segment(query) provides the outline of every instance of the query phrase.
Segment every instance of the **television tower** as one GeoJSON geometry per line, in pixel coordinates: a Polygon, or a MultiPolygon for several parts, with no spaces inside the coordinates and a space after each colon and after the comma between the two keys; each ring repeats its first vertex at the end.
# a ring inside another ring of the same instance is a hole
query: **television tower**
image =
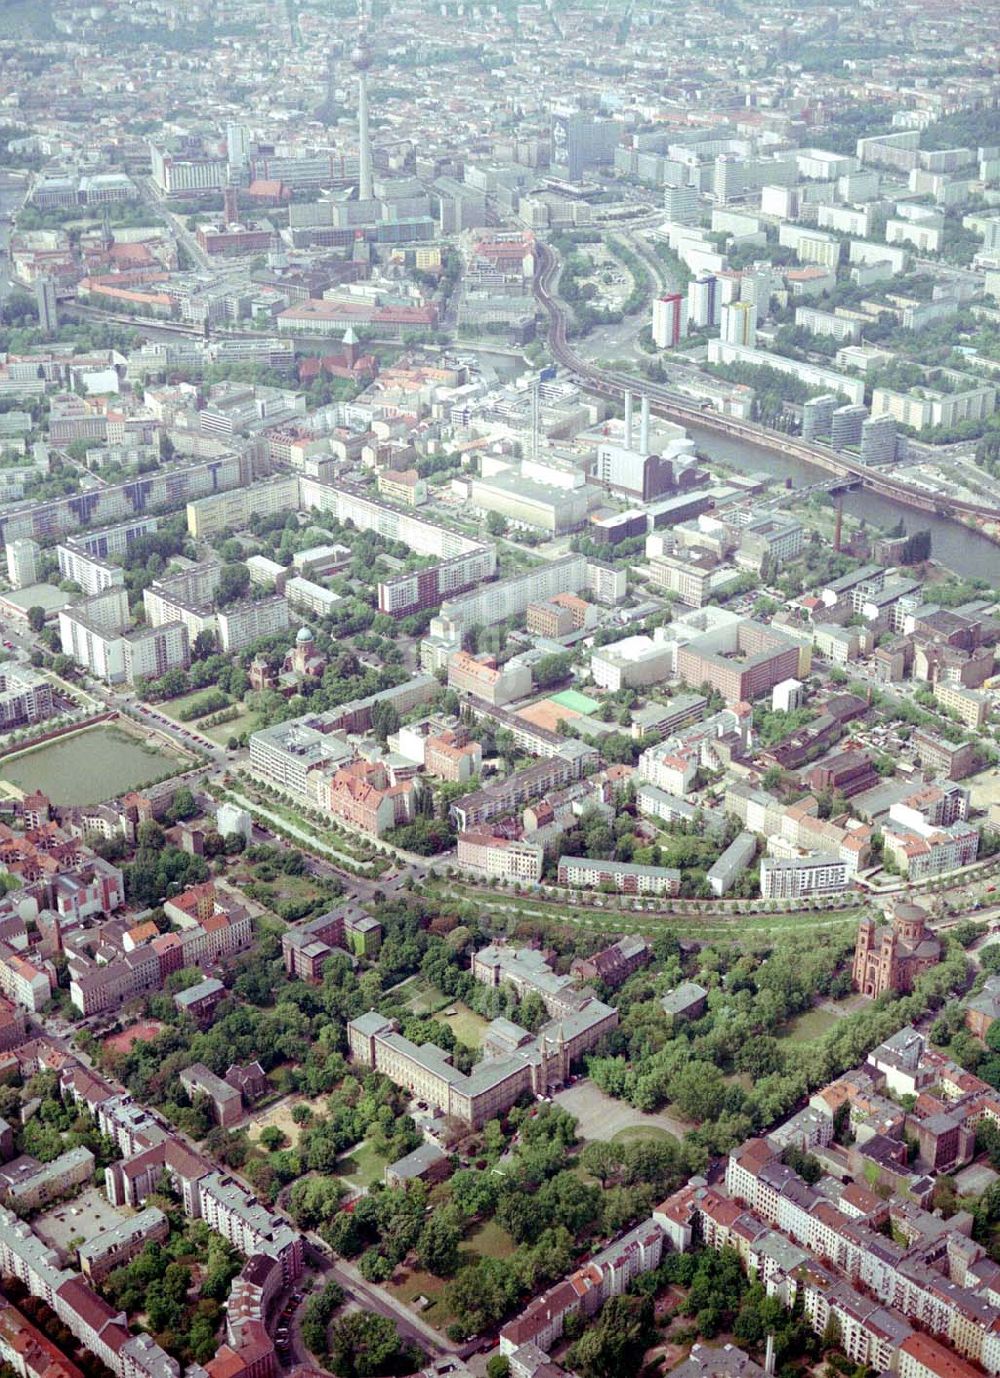
{"type": "Polygon", "coordinates": [[[359,22],[357,43],[351,55],[352,63],[358,74],[358,123],[359,145],[359,201],[370,201],[373,197],[373,165],[369,126],[368,93],[367,74],[372,62],[372,53],[368,41],[364,0],[359,0],[359,22]]]}

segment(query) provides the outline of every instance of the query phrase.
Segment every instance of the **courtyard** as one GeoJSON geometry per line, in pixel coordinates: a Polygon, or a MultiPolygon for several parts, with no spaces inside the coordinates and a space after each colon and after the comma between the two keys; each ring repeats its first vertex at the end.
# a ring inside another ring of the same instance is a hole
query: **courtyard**
{"type": "Polygon", "coordinates": [[[65,1255],[70,1255],[79,1243],[89,1240],[135,1213],[129,1210],[120,1210],[110,1204],[100,1189],[94,1186],[86,1189],[72,1201],[61,1203],[38,1215],[32,1223],[33,1230],[44,1242],[65,1255]]]}
{"type": "Polygon", "coordinates": [[[692,1128],[691,1124],[665,1111],[653,1113],[642,1112],[625,1102],[609,1096],[585,1079],[555,1094],[553,1101],[577,1118],[579,1135],[583,1141],[601,1140],[632,1141],[643,1138],[661,1138],[668,1135],[680,1139],[692,1128]]]}

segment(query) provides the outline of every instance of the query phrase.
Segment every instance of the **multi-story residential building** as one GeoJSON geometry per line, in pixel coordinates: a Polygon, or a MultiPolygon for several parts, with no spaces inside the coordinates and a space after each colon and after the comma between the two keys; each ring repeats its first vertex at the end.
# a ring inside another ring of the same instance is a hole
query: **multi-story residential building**
{"type": "Polygon", "coordinates": [[[762,858],[760,868],[761,897],[765,899],[797,899],[838,892],[847,888],[851,882],[850,862],[826,853],[778,860],[768,856],[762,858]]]}
{"type": "Polygon", "coordinates": [[[246,530],[253,515],[267,516],[298,510],[300,505],[299,475],[291,473],[279,475],[232,491],[222,492],[194,500],[187,504],[187,524],[190,535],[196,539],[205,539],[227,531],[246,530]]]}
{"type": "Polygon", "coordinates": [[[134,1216],[126,1218],[93,1236],[78,1247],[78,1255],[82,1274],[98,1283],[111,1271],[127,1263],[150,1243],[161,1243],[168,1237],[170,1230],[168,1219],[158,1207],[147,1207],[134,1216]]]}
{"type": "MultiPolygon", "coordinates": [[[[674,348],[686,334],[687,318],[687,305],[684,297],[679,293],[669,293],[653,299],[652,316],[652,336],[654,344],[661,349],[674,348]]],[[[695,197],[694,189],[686,189],[695,197]]]]}
{"type": "Polygon", "coordinates": [[[14,950],[5,943],[0,943],[0,993],[13,1003],[33,1013],[37,1013],[45,1007],[56,987],[55,971],[49,963],[37,965],[14,950]]]}
{"type": "Polygon", "coordinates": [[[890,858],[903,876],[912,881],[959,869],[972,863],[977,858],[980,839],[978,830],[968,824],[958,823],[943,827],[935,827],[920,821],[899,822],[892,812],[901,806],[895,805],[890,809],[889,821],[883,824],[884,853],[890,858]]]}
{"type": "Polygon", "coordinates": [[[12,513],[0,515],[0,538],[8,543],[18,537],[49,538],[66,534],[90,523],[125,523],[127,519],[144,516],[146,511],[178,504],[208,494],[236,488],[249,479],[249,461],[234,453],[183,468],[164,469],[121,484],[89,490],[85,504],[77,494],[31,505],[12,513]]]}
{"type": "Polygon", "coordinates": [[[377,476],[377,489],[380,495],[391,501],[407,507],[418,507],[427,502],[427,486],[425,480],[420,477],[417,469],[397,470],[380,470],[377,476]]]}
{"type": "Polygon", "coordinates": [[[284,596],[276,594],[271,596],[239,604],[218,612],[216,616],[219,642],[222,652],[233,653],[244,649],[260,639],[287,630],[289,623],[289,605],[284,596]]]}
{"type": "Polygon", "coordinates": [[[65,544],[72,549],[77,549],[91,556],[105,560],[126,554],[139,539],[157,530],[159,520],[155,517],[136,517],[129,521],[100,529],[80,531],[68,539],[65,544]]]}
{"type": "Polygon", "coordinates": [[[82,1372],[47,1336],[4,1297],[0,1301],[0,1357],[19,1378],[83,1378],[82,1372]]]}
{"type": "Polygon", "coordinates": [[[306,718],[276,724],[252,734],[249,740],[251,771],[281,788],[305,798],[318,798],[317,792],[331,771],[351,760],[355,754],[343,737],[311,725],[317,720],[306,718]]]}
{"type": "Polygon", "coordinates": [[[618,892],[630,894],[677,895],[680,890],[680,871],[673,869],[610,861],[598,861],[580,857],[560,856],[558,867],[558,881],[560,885],[577,889],[597,889],[605,885],[618,892]]]}
{"type": "Polygon", "coordinates": [[[578,779],[587,765],[596,764],[599,758],[596,748],[572,739],[564,739],[554,749],[552,755],[460,799],[451,804],[450,815],[459,831],[467,831],[493,819],[502,817],[551,791],[578,779]]]}
{"type": "Polygon", "coordinates": [[[371,836],[380,837],[392,828],[410,822],[415,811],[416,786],[411,778],[392,783],[389,773],[381,762],[369,762],[361,760],[338,769],[328,781],[327,806],[335,817],[371,836]]]}
{"type": "Polygon", "coordinates": [[[21,1213],[35,1210],[88,1181],[93,1177],[96,1160],[91,1152],[82,1145],[67,1150],[50,1162],[41,1165],[32,1159],[19,1159],[0,1170],[0,1195],[6,1205],[21,1213]]]}
{"type": "Polygon", "coordinates": [[[51,682],[32,667],[12,661],[0,663],[0,734],[30,724],[41,722],[53,716],[55,709],[51,682]]]}
{"type": "Polygon", "coordinates": [[[72,542],[57,545],[57,554],[60,572],[63,577],[78,584],[86,595],[93,595],[115,585],[125,585],[124,569],[109,563],[105,558],[90,553],[72,542]]]}
{"type": "MultiPolygon", "coordinates": [[[[417,554],[435,558],[436,565],[395,576],[378,584],[379,610],[393,616],[402,617],[438,606],[444,600],[484,584],[496,575],[496,547],[476,540],[403,509],[374,500],[360,490],[343,485],[337,486],[304,477],[299,479],[299,506],[303,511],[313,507],[330,514],[343,524],[351,521],[360,530],[375,530],[390,540],[401,541],[417,554]]],[[[519,607],[500,613],[496,620],[523,610],[533,593],[519,607]]],[[[484,617],[474,617],[472,621],[485,625],[484,617]]],[[[514,581],[501,581],[497,588],[514,581]]],[[[544,592],[560,591],[557,587],[544,592]]]]}
{"type": "Polygon", "coordinates": [[[721,311],[721,322],[720,337],[728,344],[751,348],[755,347],[757,336],[757,307],[754,302],[739,300],[723,304],[721,311]]]}
{"type": "Polygon", "coordinates": [[[216,1123],[226,1129],[240,1120],[243,1109],[241,1091],[213,1073],[201,1063],[195,1063],[179,1072],[180,1085],[193,1103],[201,1096],[210,1102],[216,1123]]]}
{"type": "Polygon", "coordinates": [[[528,841],[508,838],[483,831],[459,833],[457,844],[458,863],[481,871],[491,878],[499,878],[534,884],[540,882],[544,855],[543,848],[528,841]]]}
{"type": "Polygon", "coordinates": [[[428,735],[424,743],[424,766],[427,774],[451,783],[466,783],[479,773],[482,763],[482,748],[479,742],[471,739],[465,731],[446,730],[435,735],[428,735]]]}
{"type": "Polygon", "coordinates": [[[187,627],[177,620],[154,627],[139,628],[123,638],[123,662],[125,678],[128,683],[134,684],[143,679],[158,679],[170,669],[188,667],[190,663],[190,645],[187,627]]]}
{"type": "Polygon", "coordinates": [[[975,731],[981,728],[989,715],[991,703],[987,695],[964,686],[939,679],[934,685],[934,696],[944,709],[952,713],[967,727],[975,731]]]}
{"type": "Polygon", "coordinates": [[[503,666],[498,666],[495,658],[490,656],[476,657],[464,651],[457,651],[448,660],[448,686],[461,695],[471,695],[493,706],[499,706],[524,697],[531,692],[532,678],[530,667],[521,661],[512,661],[503,666]]]}
{"type": "Polygon", "coordinates": [[[669,740],[649,748],[641,754],[638,764],[638,778],[673,796],[684,796],[692,788],[699,765],[698,751],[679,748],[669,740]]]}
{"type": "MultiPolygon", "coordinates": [[[[290,607],[294,607],[322,618],[330,615],[337,604],[342,601],[341,596],[324,586],[304,577],[294,576],[283,580],[283,587],[279,591],[284,593],[290,607]]],[[[287,572],[282,569],[282,575],[286,576],[287,572]]]]}
{"type": "Polygon", "coordinates": [[[183,926],[179,930],[151,937],[144,929],[134,936],[118,924],[72,934],[66,942],[70,973],[70,993],[73,1003],[84,1015],[94,1014],[161,987],[171,972],[187,966],[211,965],[248,947],[253,937],[250,915],[236,904],[220,902],[212,882],[207,882],[167,901],[164,907],[169,917],[183,926]],[[108,947],[114,942],[118,953],[108,961],[108,947]]]}
{"type": "Polygon", "coordinates": [[[38,567],[42,549],[37,542],[26,537],[8,541],[5,551],[8,579],[15,591],[38,583],[38,567]]]}
{"type": "Polygon", "coordinates": [[[431,622],[431,634],[452,643],[458,644],[464,631],[473,626],[492,626],[508,618],[521,615],[529,604],[562,593],[577,593],[588,585],[588,564],[585,556],[572,554],[553,561],[547,561],[523,573],[492,583],[484,583],[474,592],[442,601],[438,616],[431,622]]]}
{"type": "Polygon", "coordinates": [[[777,683],[797,675],[799,664],[799,648],[787,637],[773,628],[746,618],[718,626],[680,646],[677,653],[677,673],[689,684],[701,686],[705,682],[722,694],[727,703],[749,702],[772,689],[777,683]]]}
{"type": "Polygon", "coordinates": [[[179,617],[165,615],[148,626],[128,631],[131,620],[127,592],[122,585],[113,584],[58,614],[62,651],[97,677],[113,684],[149,677],[158,677],[170,668],[186,668],[190,663],[189,629],[179,617]]]}
{"type": "MultiPolygon", "coordinates": [[[[666,1233],[656,1219],[649,1219],[598,1252],[575,1272],[532,1301],[521,1314],[505,1324],[500,1331],[500,1354],[508,1358],[511,1373],[542,1372],[556,1368],[544,1358],[539,1364],[534,1362],[536,1355],[546,1356],[564,1333],[566,1320],[572,1316],[592,1317],[609,1298],[623,1294],[635,1278],[657,1267],[661,1259],[666,1233]]],[[[750,1378],[750,1373],[742,1373],[738,1378],[750,1378]]]]}

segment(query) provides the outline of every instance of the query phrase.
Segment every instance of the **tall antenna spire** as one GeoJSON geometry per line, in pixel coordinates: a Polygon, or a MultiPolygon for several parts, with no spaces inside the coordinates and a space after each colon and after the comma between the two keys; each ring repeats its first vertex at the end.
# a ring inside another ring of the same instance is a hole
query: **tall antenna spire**
{"type": "Polygon", "coordinates": [[[370,201],[373,196],[373,164],[369,125],[367,73],[373,59],[368,40],[365,0],[358,0],[358,33],[357,42],[352,54],[352,63],[358,74],[358,123],[359,145],[359,201],[370,201]]]}

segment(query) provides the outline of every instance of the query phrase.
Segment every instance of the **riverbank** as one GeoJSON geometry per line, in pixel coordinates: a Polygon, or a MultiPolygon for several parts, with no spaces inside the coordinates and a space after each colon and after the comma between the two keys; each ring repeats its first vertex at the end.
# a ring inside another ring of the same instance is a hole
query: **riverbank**
{"type": "MultiPolygon", "coordinates": [[[[931,531],[933,560],[945,569],[963,579],[985,579],[995,586],[1000,586],[1000,538],[975,525],[976,518],[969,515],[964,521],[915,510],[893,500],[866,490],[844,493],[842,504],[846,515],[886,530],[894,529],[902,518],[907,534],[926,529],[931,531]]],[[[775,450],[726,437],[692,423],[687,429],[698,453],[714,466],[747,476],[766,474],[781,486],[789,480],[793,490],[828,481],[829,476],[824,469],[775,450]]]]}

